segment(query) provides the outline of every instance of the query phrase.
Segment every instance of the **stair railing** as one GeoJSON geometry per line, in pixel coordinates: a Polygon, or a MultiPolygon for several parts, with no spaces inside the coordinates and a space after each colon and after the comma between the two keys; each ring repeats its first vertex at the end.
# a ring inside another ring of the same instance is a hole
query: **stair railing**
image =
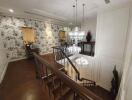
{"type": "Polygon", "coordinates": [[[69,75],[72,79],[78,82],[78,81],[81,82],[82,82],[83,86],[95,86],[96,85],[95,81],[90,80],[85,78],[82,78],[80,75],[80,73],[77,68],[73,63],[69,57],[70,56],[73,54],[69,54],[71,53],[67,51],[66,47],[62,47],[56,46],[57,47],[53,47],[53,53],[55,56],[55,61],[63,65],[64,65],[64,66],[67,71],[68,68],[65,67],[70,67],[68,66],[67,65],[68,62],[71,66],[73,70],[74,72],[75,70],[76,75],[74,77],[69,75]]]}
{"type": "MultiPolygon", "coordinates": [[[[41,76],[43,80],[48,80],[49,78],[47,77],[53,76],[53,75],[57,77],[61,80],[61,82],[65,83],[66,85],[74,91],[74,94],[75,92],[77,96],[78,95],[81,99],[82,100],[103,100],[103,99],[96,95],[92,92],[86,88],[78,84],[67,76],[65,73],[59,70],[58,69],[58,68],[53,66],[45,60],[39,55],[35,53],[33,53],[35,60],[37,63],[38,67],[40,67],[42,71],[41,73],[40,71],[40,76],[41,76]]],[[[75,98],[74,100],[76,100],[75,98]]]]}

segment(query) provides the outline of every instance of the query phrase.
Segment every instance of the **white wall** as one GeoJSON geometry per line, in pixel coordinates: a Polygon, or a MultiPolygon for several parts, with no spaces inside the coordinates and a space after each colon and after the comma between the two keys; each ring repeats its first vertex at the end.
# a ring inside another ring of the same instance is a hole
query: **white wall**
{"type": "Polygon", "coordinates": [[[96,81],[97,84],[108,90],[110,90],[111,86],[111,82],[113,75],[113,70],[115,65],[116,65],[119,73],[120,75],[122,72],[122,68],[125,52],[126,39],[127,35],[129,18],[129,7],[123,7],[119,8],[110,8],[105,11],[102,11],[98,13],[97,18],[97,28],[96,35],[95,56],[92,58],[86,58],[89,59],[89,66],[87,66],[88,71],[86,73],[86,69],[82,68],[82,70],[84,69],[85,77],[93,80],[96,81]]]}
{"type": "MultiPolygon", "coordinates": [[[[126,38],[128,29],[129,15],[129,7],[125,6],[123,7],[117,8],[110,8],[103,11],[100,11],[97,16],[97,22],[96,37],[95,52],[95,56],[87,59],[89,59],[89,66],[87,66],[87,70],[88,68],[89,72],[84,71],[85,75],[84,74],[85,78],[88,78],[93,80],[96,81],[97,84],[108,90],[110,90],[111,86],[111,81],[113,77],[113,70],[115,65],[116,65],[119,73],[119,76],[122,72],[122,67],[125,53],[126,38]]],[[[83,68],[82,69],[83,71],[83,68]]]]}
{"type": "Polygon", "coordinates": [[[6,51],[8,50],[4,49],[3,44],[3,42],[0,36],[0,83],[1,83],[4,77],[4,75],[6,71],[8,63],[7,54],[6,56],[7,52],[6,51]]]}
{"type": "Polygon", "coordinates": [[[122,80],[119,91],[117,98],[117,100],[131,100],[132,98],[132,6],[130,9],[130,17],[129,26],[127,40],[126,50],[124,63],[123,66],[124,67],[123,70],[122,80]]]}
{"type": "Polygon", "coordinates": [[[96,82],[100,85],[106,89],[110,90],[111,85],[111,81],[113,76],[112,70],[113,72],[114,65],[116,65],[119,73],[121,72],[122,68],[122,63],[124,55],[124,51],[126,39],[127,28],[128,26],[129,12],[129,8],[127,7],[121,7],[123,8],[109,9],[105,10],[107,11],[102,11],[98,13],[97,20],[97,26],[96,39],[95,52],[95,56],[97,60],[95,61],[97,64],[99,72],[99,76],[100,76],[98,81],[96,82]]]}
{"type": "MultiPolygon", "coordinates": [[[[96,30],[97,20],[97,16],[93,16],[95,17],[85,20],[85,21],[86,22],[82,23],[81,28],[82,31],[85,31],[85,36],[83,37],[83,41],[86,41],[86,36],[88,31],[91,31],[92,37],[92,41],[95,41],[96,35],[96,30]]],[[[85,45],[84,50],[86,51],[90,51],[90,46],[89,45],[85,45]]]]}
{"type": "Polygon", "coordinates": [[[81,26],[81,28],[84,32],[85,30],[85,34],[86,33],[90,30],[92,34],[92,40],[95,40],[96,34],[96,30],[97,20],[97,16],[94,16],[96,17],[86,20],[81,26]]]}

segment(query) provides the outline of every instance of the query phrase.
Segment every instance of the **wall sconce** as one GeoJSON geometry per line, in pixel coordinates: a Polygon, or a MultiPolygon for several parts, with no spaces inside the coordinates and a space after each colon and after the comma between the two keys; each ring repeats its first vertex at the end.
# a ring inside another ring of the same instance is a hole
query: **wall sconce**
{"type": "Polygon", "coordinates": [[[46,33],[48,37],[52,37],[53,36],[51,26],[51,24],[46,22],[45,24],[46,28],[46,33]]]}
{"type": "Polygon", "coordinates": [[[60,41],[65,41],[66,39],[65,31],[59,31],[59,35],[60,41]]]}

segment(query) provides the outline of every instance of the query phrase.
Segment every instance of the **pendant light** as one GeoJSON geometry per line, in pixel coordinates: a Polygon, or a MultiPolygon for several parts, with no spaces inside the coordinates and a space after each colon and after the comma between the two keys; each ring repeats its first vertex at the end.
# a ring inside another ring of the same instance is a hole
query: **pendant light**
{"type": "Polygon", "coordinates": [[[74,22],[74,28],[75,26],[76,22],[75,18],[76,20],[75,14],[76,10],[75,12],[75,5],[73,5],[73,21],[74,19],[73,24],[74,22]]]}
{"type": "Polygon", "coordinates": [[[81,25],[80,30],[82,30],[82,26],[85,20],[85,13],[84,12],[85,6],[84,2],[82,5],[83,10],[82,15],[82,21],[80,25],[80,27],[81,25]]]}
{"type": "Polygon", "coordinates": [[[76,32],[79,31],[78,22],[77,21],[78,17],[76,16],[78,16],[77,9],[78,3],[77,5],[77,0],[76,1],[76,7],[75,5],[76,9],[75,22],[75,30],[76,32]]]}
{"type": "Polygon", "coordinates": [[[83,14],[82,23],[84,23],[84,22],[85,18],[84,20],[85,16],[84,9],[85,8],[85,4],[82,4],[83,8],[83,14]]]}
{"type": "MultiPolygon", "coordinates": [[[[81,31],[79,27],[78,26],[78,4],[77,0],[75,0],[75,5],[71,6],[73,7],[73,15],[74,19],[73,17],[75,24],[74,22],[74,27],[72,31],[70,33],[69,31],[69,35],[74,39],[76,45],[77,45],[79,40],[82,40],[85,33],[85,31],[81,31]]],[[[82,16],[83,14],[81,21],[82,22],[84,22],[84,16],[85,18],[84,14],[85,15],[84,11],[85,7],[85,4],[82,4],[83,9],[83,13],[82,16]]],[[[80,24],[80,26],[81,26],[81,25],[80,24]]]]}
{"type": "Polygon", "coordinates": [[[77,25],[77,0],[76,1],[76,27],[77,25]]]}

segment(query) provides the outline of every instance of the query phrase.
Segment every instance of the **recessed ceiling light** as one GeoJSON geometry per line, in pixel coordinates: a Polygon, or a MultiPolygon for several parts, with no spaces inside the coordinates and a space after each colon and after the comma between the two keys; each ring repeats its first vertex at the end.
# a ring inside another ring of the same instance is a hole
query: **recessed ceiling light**
{"type": "Polygon", "coordinates": [[[9,9],[9,12],[13,13],[15,11],[13,9],[9,9]]]}
{"type": "Polygon", "coordinates": [[[105,0],[106,5],[107,4],[110,3],[110,0],[105,0]]]}

